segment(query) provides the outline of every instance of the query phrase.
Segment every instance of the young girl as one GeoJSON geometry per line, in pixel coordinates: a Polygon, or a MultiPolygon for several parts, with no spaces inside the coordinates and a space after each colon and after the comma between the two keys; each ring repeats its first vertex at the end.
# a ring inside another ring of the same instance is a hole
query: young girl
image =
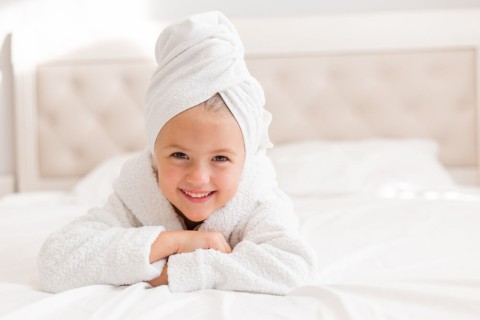
{"type": "Polygon", "coordinates": [[[264,151],[270,146],[268,137],[269,113],[265,111],[263,89],[245,68],[243,44],[231,22],[218,11],[191,16],[167,28],[160,34],[156,47],[157,67],[146,96],[145,117],[148,148],[125,164],[119,177],[114,184],[114,192],[104,207],[91,209],[88,213],[49,237],[42,248],[39,257],[40,278],[45,291],[57,292],[77,287],[96,284],[126,285],[144,281],[153,286],[168,284],[171,291],[189,291],[210,288],[276,294],[284,294],[294,287],[306,284],[312,279],[315,267],[312,252],[300,239],[297,232],[298,223],[288,197],[277,188],[274,170],[264,151]]]}

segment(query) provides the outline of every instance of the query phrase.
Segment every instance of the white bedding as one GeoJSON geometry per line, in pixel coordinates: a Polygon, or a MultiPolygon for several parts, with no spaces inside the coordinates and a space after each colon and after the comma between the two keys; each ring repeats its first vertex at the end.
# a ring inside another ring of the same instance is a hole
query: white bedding
{"type": "MultiPolygon", "coordinates": [[[[88,196],[89,182],[95,183],[95,178],[118,169],[119,161],[96,172],[80,183],[73,193],[45,193],[15,194],[0,199],[0,252],[2,259],[0,270],[0,315],[10,319],[89,319],[246,319],[443,319],[480,319],[480,190],[461,188],[446,180],[442,186],[426,185],[444,174],[438,167],[427,179],[407,182],[397,172],[395,180],[383,179],[375,186],[371,185],[367,190],[348,188],[338,192],[343,187],[337,182],[334,192],[327,192],[328,181],[319,181],[316,185],[310,181],[299,181],[298,166],[312,170],[319,165],[318,160],[308,167],[312,157],[328,154],[318,146],[313,152],[310,145],[295,150],[310,159],[303,163],[301,159],[278,172],[280,183],[290,183],[296,178],[297,189],[289,186],[301,224],[302,233],[318,253],[319,263],[316,280],[309,286],[297,288],[284,297],[267,295],[209,290],[186,293],[170,293],[167,287],[150,288],[145,282],[128,287],[94,286],[81,288],[54,295],[41,292],[38,286],[36,255],[45,237],[75,217],[84,213],[92,203],[99,202],[105,195],[96,189],[96,197],[88,196]]],[[[279,150],[272,158],[278,169],[278,159],[295,156],[290,150],[279,150]]],[[[352,181],[351,173],[364,175],[364,171],[340,170],[338,174],[349,174],[341,181],[352,181]]],[[[400,168],[399,159],[394,166],[400,168]]]]}

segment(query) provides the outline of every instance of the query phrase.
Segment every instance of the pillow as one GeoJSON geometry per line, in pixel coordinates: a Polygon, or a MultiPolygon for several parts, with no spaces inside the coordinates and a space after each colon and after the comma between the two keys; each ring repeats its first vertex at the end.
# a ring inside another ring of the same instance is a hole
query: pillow
{"type": "MultiPolygon", "coordinates": [[[[281,189],[292,196],[329,195],[363,192],[377,192],[392,188],[423,190],[430,189],[451,188],[456,186],[443,166],[439,162],[437,156],[438,146],[435,141],[415,139],[373,139],[354,141],[309,141],[275,146],[267,152],[277,172],[277,180],[281,189]]],[[[75,185],[73,189],[73,195],[81,202],[93,206],[102,206],[113,191],[112,184],[119,174],[122,166],[125,161],[136,153],[126,153],[109,158],[98,165],[75,185]]]]}
{"type": "Polygon", "coordinates": [[[277,179],[280,187],[289,194],[298,196],[307,195],[326,195],[373,191],[377,192],[393,187],[420,189],[452,188],[455,184],[444,167],[440,163],[437,157],[438,146],[435,141],[416,139],[371,139],[355,141],[310,141],[276,146],[267,152],[277,172],[277,179]]]}
{"type": "Polygon", "coordinates": [[[113,181],[119,176],[121,168],[126,160],[127,160],[137,153],[125,153],[123,154],[117,155],[107,159],[99,164],[85,176],[75,184],[72,190],[72,194],[79,202],[84,203],[90,206],[103,206],[113,191],[113,181]]]}

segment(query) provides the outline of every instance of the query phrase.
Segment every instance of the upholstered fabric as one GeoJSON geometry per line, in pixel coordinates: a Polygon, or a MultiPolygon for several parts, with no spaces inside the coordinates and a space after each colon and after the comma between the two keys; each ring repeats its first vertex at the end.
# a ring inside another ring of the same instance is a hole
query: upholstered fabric
{"type": "Polygon", "coordinates": [[[83,175],[102,160],[114,154],[142,149],[146,142],[143,123],[143,102],[147,85],[154,67],[151,63],[139,61],[129,61],[114,63],[93,62],[89,63],[46,65],[41,66],[37,69],[38,135],[39,169],[42,177],[77,177],[83,175]]]}
{"type": "MultiPolygon", "coordinates": [[[[432,138],[439,141],[441,159],[447,166],[474,166],[476,161],[475,114],[475,50],[454,48],[438,50],[347,54],[247,57],[247,64],[251,73],[265,87],[266,107],[274,115],[269,135],[274,143],[290,142],[302,139],[326,138],[333,139],[379,137],[409,137],[432,138]]],[[[92,61],[74,62],[64,61],[60,64],[40,65],[37,70],[39,176],[44,178],[61,177],[80,177],[101,160],[121,151],[139,150],[145,146],[142,112],[145,91],[154,67],[152,63],[139,61],[126,61],[115,63],[92,61]]]]}
{"type": "Polygon", "coordinates": [[[290,142],[305,139],[360,139],[376,137],[399,138],[431,138],[439,141],[441,161],[448,166],[475,166],[476,158],[475,63],[475,50],[448,50],[370,53],[276,57],[253,57],[247,62],[252,73],[264,87],[266,95],[266,108],[272,111],[271,139],[275,143],[290,142]]]}

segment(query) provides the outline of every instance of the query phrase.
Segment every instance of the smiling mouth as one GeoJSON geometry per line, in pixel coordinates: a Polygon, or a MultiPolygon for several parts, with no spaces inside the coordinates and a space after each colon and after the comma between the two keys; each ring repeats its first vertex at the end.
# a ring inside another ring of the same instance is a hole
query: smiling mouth
{"type": "Polygon", "coordinates": [[[181,189],[182,193],[191,198],[200,200],[208,198],[208,197],[214,193],[214,191],[206,192],[194,192],[181,189]]]}

